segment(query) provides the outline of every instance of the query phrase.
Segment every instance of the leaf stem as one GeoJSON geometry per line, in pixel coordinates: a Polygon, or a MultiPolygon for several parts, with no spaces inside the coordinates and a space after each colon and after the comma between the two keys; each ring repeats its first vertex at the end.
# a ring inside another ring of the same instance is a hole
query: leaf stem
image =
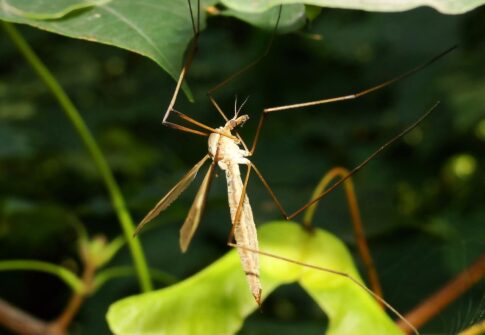
{"type": "Polygon", "coordinates": [[[81,138],[88,151],[91,155],[94,162],[110,195],[111,201],[122,228],[124,234],[129,246],[142,291],[151,291],[152,285],[146,260],[139,240],[133,238],[134,226],[132,219],[126,207],[125,202],[119,187],[105,158],[102,152],[79,112],[62,87],[45,65],[35,53],[17,29],[11,24],[6,22],[2,22],[4,30],[40,78],[46,85],[57,100],[68,118],[81,138]]]}
{"type": "Polygon", "coordinates": [[[6,328],[18,334],[30,335],[39,334],[50,335],[54,335],[49,329],[48,325],[43,321],[38,319],[24,311],[21,310],[5,301],[0,298],[0,324],[6,328]]]}
{"type": "Polygon", "coordinates": [[[81,292],[85,290],[84,285],[81,279],[77,277],[74,273],[67,269],[61,266],[41,261],[29,260],[7,260],[5,261],[0,261],[0,271],[24,270],[31,271],[36,271],[48,273],[56,276],[66,283],[72,290],[76,292],[81,292]]]}
{"type": "MultiPolygon", "coordinates": [[[[462,295],[485,276],[485,253],[479,257],[479,259],[462,272],[419,305],[410,312],[405,315],[405,318],[411,323],[418,328],[423,325],[462,295]]],[[[406,334],[410,333],[408,327],[399,321],[398,325],[406,334]]],[[[469,330],[469,333],[463,332],[463,334],[481,334],[480,332],[474,333],[471,331],[481,330],[478,325],[477,328],[469,330]]]]}

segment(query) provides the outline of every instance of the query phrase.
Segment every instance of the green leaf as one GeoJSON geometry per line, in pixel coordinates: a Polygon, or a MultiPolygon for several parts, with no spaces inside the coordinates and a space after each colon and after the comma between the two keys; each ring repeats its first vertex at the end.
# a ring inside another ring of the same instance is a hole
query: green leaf
{"type": "Polygon", "coordinates": [[[119,236],[108,243],[105,237],[101,235],[97,235],[90,239],[80,239],[80,253],[85,262],[88,262],[92,264],[97,268],[101,267],[108,263],[116,254],[125,243],[125,240],[123,236],[119,236]]]}
{"type": "MultiPolygon", "coordinates": [[[[233,250],[222,258],[194,276],[168,288],[123,299],[111,305],[106,318],[114,334],[233,334],[241,328],[244,319],[258,308],[250,293],[236,252],[233,250]]],[[[326,334],[339,335],[354,333],[357,329],[360,335],[403,334],[367,292],[347,278],[331,273],[313,269],[265,256],[261,256],[261,277],[264,299],[275,289],[282,284],[297,282],[303,287],[329,317],[329,326],[326,334]]],[[[322,230],[309,234],[296,223],[274,222],[263,226],[259,231],[260,247],[262,251],[310,264],[346,273],[360,281],[358,274],[350,254],[341,241],[334,236],[322,230]]]]}
{"type": "Polygon", "coordinates": [[[45,262],[41,261],[31,260],[6,260],[4,261],[0,261],[0,271],[12,271],[19,270],[32,271],[36,271],[48,273],[56,276],[70,286],[73,291],[78,292],[82,292],[85,288],[83,283],[81,279],[77,277],[74,273],[67,269],[58,265],[45,262]]]}
{"type": "Polygon", "coordinates": [[[225,5],[234,10],[246,12],[263,12],[274,6],[282,4],[293,4],[297,3],[327,7],[364,10],[369,11],[395,12],[409,10],[421,6],[430,6],[443,13],[448,14],[460,14],[471,10],[481,5],[485,4],[485,0],[442,0],[438,1],[432,0],[394,0],[390,1],[374,0],[282,0],[260,0],[256,1],[242,0],[220,0],[225,5]]]}
{"type": "Polygon", "coordinates": [[[5,16],[14,18],[19,16],[32,19],[55,19],[60,18],[75,10],[77,10],[93,6],[104,4],[112,0],[58,0],[54,1],[50,0],[2,0],[0,8],[0,12],[5,16]]]}
{"type": "MultiPolygon", "coordinates": [[[[228,9],[221,11],[221,15],[234,17],[255,26],[268,30],[273,30],[275,26],[279,11],[279,5],[261,13],[254,13],[237,11],[232,9],[228,9]]],[[[286,5],[282,8],[280,20],[278,24],[278,33],[285,33],[297,30],[304,26],[306,19],[305,6],[301,4],[296,4],[292,5],[286,5]]]]}
{"type": "MultiPolygon", "coordinates": [[[[178,78],[183,61],[183,55],[188,44],[194,35],[187,0],[172,0],[168,1],[152,0],[137,1],[127,0],[116,0],[97,6],[87,8],[73,12],[66,16],[55,20],[36,20],[14,15],[0,8],[0,19],[11,22],[28,24],[35,27],[66,36],[111,45],[138,53],[152,59],[171,75],[174,79],[178,78]]],[[[202,2],[201,19],[201,30],[205,25],[205,7],[216,2],[216,0],[207,0],[202,2]]]]}

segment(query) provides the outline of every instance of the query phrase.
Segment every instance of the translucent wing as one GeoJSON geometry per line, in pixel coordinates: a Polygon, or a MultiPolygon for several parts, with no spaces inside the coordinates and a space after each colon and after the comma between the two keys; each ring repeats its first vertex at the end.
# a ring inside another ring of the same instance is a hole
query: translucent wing
{"type": "Polygon", "coordinates": [[[213,172],[215,167],[215,162],[210,167],[206,174],[202,183],[197,193],[193,203],[183,225],[180,230],[180,247],[183,253],[187,250],[193,236],[198,226],[206,203],[208,192],[212,179],[213,172]]]}
{"type": "Polygon", "coordinates": [[[138,225],[134,233],[134,237],[140,232],[145,225],[147,223],[159,215],[161,211],[165,210],[173,201],[177,199],[180,195],[191,183],[195,178],[198,172],[201,167],[209,157],[207,154],[203,159],[196,164],[180,181],[168,192],[142,220],[138,225]]]}

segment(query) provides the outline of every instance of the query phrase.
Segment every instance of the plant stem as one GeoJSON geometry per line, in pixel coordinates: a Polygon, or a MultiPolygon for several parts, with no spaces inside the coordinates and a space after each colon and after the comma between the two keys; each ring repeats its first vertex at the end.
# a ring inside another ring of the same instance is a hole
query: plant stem
{"type": "Polygon", "coordinates": [[[12,331],[18,334],[27,335],[41,334],[50,335],[54,335],[49,329],[46,323],[19,309],[13,306],[0,298],[0,324],[12,331]]]}
{"type": "MultiPolygon", "coordinates": [[[[478,260],[450,281],[443,287],[431,296],[405,316],[406,319],[418,329],[441,311],[447,306],[461,296],[475,284],[485,276],[485,253],[478,260]]],[[[410,333],[409,327],[398,320],[398,325],[406,334],[410,333]]],[[[470,333],[469,334],[479,334],[481,333],[470,333]]]]}
{"type": "Polygon", "coordinates": [[[4,28],[10,38],[38,75],[51,91],[55,97],[82,140],[88,151],[91,155],[94,162],[110,195],[111,201],[117,215],[130,250],[138,277],[140,285],[142,291],[151,291],[152,285],[146,260],[139,240],[133,238],[134,226],[132,219],[126,207],[125,202],[119,187],[112,173],[102,152],[81,116],[79,112],[64,90],[55,78],[32,49],[17,29],[11,24],[6,22],[2,22],[4,28]]]}
{"type": "MultiPolygon", "coordinates": [[[[368,278],[371,284],[372,291],[380,297],[383,297],[382,287],[379,278],[365,235],[355,190],[352,178],[347,178],[343,183],[352,224],[353,226],[359,254],[367,271],[368,278]]],[[[317,198],[327,189],[331,181],[338,177],[342,180],[352,173],[344,167],[334,167],[324,175],[314,190],[314,191],[310,200],[311,201],[317,198]]],[[[307,230],[311,231],[312,227],[312,222],[318,203],[315,203],[307,208],[304,213],[303,225],[307,230]]]]}
{"type": "Polygon", "coordinates": [[[32,260],[7,260],[3,261],[0,261],[0,271],[13,271],[17,270],[34,271],[38,271],[48,273],[56,276],[60,279],[64,281],[74,292],[82,292],[85,288],[81,279],[77,277],[74,273],[67,269],[63,267],[58,265],[40,261],[32,260]]]}
{"type": "Polygon", "coordinates": [[[56,334],[67,334],[69,326],[81,307],[84,302],[86,298],[92,291],[93,285],[93,281],[96,270],[96,266],[93,264],[92,259],[84,259],[84,269],[82,279],[84,286],[85,290],[82,292],[74,292],[64,310],[58,317],[55,321],[51,322],[49,326],[49,330],[56,334]]]}

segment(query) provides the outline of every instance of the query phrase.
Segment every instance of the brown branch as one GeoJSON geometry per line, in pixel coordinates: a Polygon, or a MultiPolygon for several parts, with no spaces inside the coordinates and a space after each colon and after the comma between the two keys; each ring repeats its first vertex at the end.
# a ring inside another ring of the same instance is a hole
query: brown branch
{"type": "Polygon", "coordinates": [[[65,335],[70,324],[82,305],[87,295],[90,293],[96,268],[89,260],[84,260],[84,269],[82,279],[85,289],[81,292],[77,292],[73,293],[65,308],[57,318],[53,321],[48,323],[44,321],[40,320],[24,311],[0,299],[0,324],[12,331],[20,335],[65,335]]]}
{"type": "MultiPolygon", "coordinates": [[[[485,276],[485,253],[473,264],[454,278],[438,291],[405,316],[406,319],[418,329],[452,302],[462,295],[482,278],[485,276]]],[[[406,334],[410,334],[411,330],[408,326],[399,320],[397,324],[406,334]]]]}
{"type": "Polygon", "coordinates": [[[26,312],[19,309],[0,298],[0,324],[11,331],[21,335],[57,335],[57,334],[50,332],[47,323],[34,317],[26,312]]]}
{"type": "Polygon", "coordinates": [[[88,258],[84,258],[84,269],[83,273],[82,280],[84,284],[84,290],[81,292],[77,292],[73,293],[68,303],[63,311],[57,318],[57,319],[49,323],[49,329],[53,331],[56,334],[66,334],[69,326],[72,321],[78,312],[85,300],[87,296],[91,291],[93,280],[95,274],[96,268],[94,264],[88,258]]]}

